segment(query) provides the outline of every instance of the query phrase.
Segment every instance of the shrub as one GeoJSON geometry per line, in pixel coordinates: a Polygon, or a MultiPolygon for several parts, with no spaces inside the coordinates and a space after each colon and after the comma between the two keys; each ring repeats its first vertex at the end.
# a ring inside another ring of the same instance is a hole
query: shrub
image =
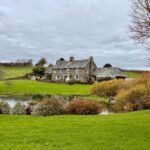
{"type": "Polygon", "coordinates": [[[39,76],[40,78],[45,75],[45,69],[46,71],[45,67],[41,66],[38,66],[33,68],[33,73],[35,76],[39,76]]]}
{"type": "Polygon", "coordinates": [[[150,95],[143,95],[145,96],[141,97],[141,100],[143,105],[143,109],[150,109],[150,95]]]}
{"type": "Polygon", "coordinates": [[[26,114],[25,107],[25,106],[20,103],[16,103],[16,104],[12,109],[12,114],[17,115],[22,115],[26,114]]]}
{"type": "Polygon", "coordinates": [[[92,94],[100,96],[115,96],[117,94],[118,90],[124,87],[125,86],[125,82],[124,80],[120,80],[114,79],[115,80],[105,81],[104,81],[100,83],[95,83],[90,90],[90,94],[92,94]]]}
{"type": "Polygon", "coordinates": [[[33,111],[32,114],[33,115],[43,116],[56,115],[61,115],[64,111],[64,109],[63,102],[59,100],[55,99],[47,99],[45,100],[44,100],[39,103],[35,106],[33,111]]]}
{"type": "Polygon", "coordinates": [[[9,114],[10,112],[10,108],[9,104],[4,102],[0,102],[0,114],[9,114]]]}
{"type": "Polygon", "coordinates": [[[148,94],[147,88],[144,84],[140,84],[135,86],[134,86],[129,89],[125,89],[120,91],[116,97],[116,101],[113,108],[114,108],[115,111],[130,111],[143,109],[145,108],[144,104],[146,100],[147,103],[149,101],[143,96],[148,94]]]}
{"type": "Polygon", "coordinates": [[[101,106],[99,102],[90,100],[74,100],[70,102],[69,102],[66,107],[66,111],[71,114],[80,114],[84,115],[89,114],[99,114],[101,110],[101,106]]]}
{"type": "Polygon", "coordinates": [[[37,105],[40,101],[34,100],[30,100],[32,101],[28,101],[28,105],[33,106],[37,105]]]}
{"type": "Polygon", "coordinates": [[[45,97],[43,95],[39,94],[34,94],[33,96],[32,94],[32,99],[35,100],[41,100],[45,97]]]}

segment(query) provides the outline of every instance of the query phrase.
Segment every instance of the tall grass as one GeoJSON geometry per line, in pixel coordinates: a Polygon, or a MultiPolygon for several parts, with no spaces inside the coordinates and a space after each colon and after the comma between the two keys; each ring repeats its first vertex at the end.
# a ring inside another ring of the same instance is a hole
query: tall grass
{"type": "Polygon", "coordinates": [[[100,96],[115,96],[117,94],[118,90],[124,87],[125,85],[125,84],[124,80],[120,80],[114,79],[114,80],[99,82],[101,83],[96,83],[92,86],[90,90],[90,94],[92,94],[100,96]]]}
{"type": "Polygon", "coordinates": [[[142,77],[140,78],[135,79],[127,81],[125,80],[115,80],[107,81],[99,83],[94,84],[91,89],[91,94],[93,94],[101,96],[115,96],[115,103],[113,107],[115,111],[129,111],[143,109],[149,109],[150,107],[150,73],[146,73],[148,72],[144,73],[142,77]]]}

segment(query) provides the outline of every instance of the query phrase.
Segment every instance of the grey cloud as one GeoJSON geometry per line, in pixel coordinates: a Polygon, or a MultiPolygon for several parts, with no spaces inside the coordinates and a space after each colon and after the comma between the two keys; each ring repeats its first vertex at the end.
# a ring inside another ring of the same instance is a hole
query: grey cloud
{"type": "Polygon", "coordinates": [[[96,63],[100,66],[108,62],[109,62],[116,66],[127,68],[145,68],[148,52],[142,48],[136,46],[128,39],[129,11],[129,0],[107,0],[103,1],[97,0],[48,0],[4,0],[0,0],[0,51],[2,55],[0,55],[0,60],[14,60],[20,58],[33,58],[35,62],[42,56],[47,58],[49,62],[53,62],[60,57],[68,58],[71,54],[78,58],[83,58],[91,56],[94,56],[96,63]]]}

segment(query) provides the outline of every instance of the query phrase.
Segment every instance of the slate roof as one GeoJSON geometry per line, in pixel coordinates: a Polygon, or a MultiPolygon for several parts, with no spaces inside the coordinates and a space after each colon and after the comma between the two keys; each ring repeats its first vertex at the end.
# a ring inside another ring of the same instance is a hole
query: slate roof
{"type": "Polygon", "coordinates": [[[105,67],[103,68],[99,68],[92,74],[99,78],[103,78],[108,77],[112,78],[121,77],[125,77],[126,78],[127,77],[120,68],[112,67],[107,67],[109,68],[105,67]]]}
{"type": "Polygon", "coordinates": [[[59,60],[57,61],[55,67],[54,65],[53,69],[68,69],[66,68],[70,69],[81,68],[85,68],[88,63],[89,63],[90,59],[85,59],[81,60],[77,60],[69,61],[61,60],[63,61],[59,60]]]}

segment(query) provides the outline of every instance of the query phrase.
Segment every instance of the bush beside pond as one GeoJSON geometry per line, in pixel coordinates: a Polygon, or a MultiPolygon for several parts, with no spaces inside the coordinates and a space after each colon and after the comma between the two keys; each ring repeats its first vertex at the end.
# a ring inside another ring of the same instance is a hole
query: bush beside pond
{"type": "Polygon", "coordinates": [[[74,100],[70,102],[69,102],[66,107],[66,111],[71,114],[77,114],[86,115],[91,114],[91,115],[95,114],[99,114],[101,111],[101,107],[102,107],[99,102],[91,100],[74,100]]]}
{"type": "Polygon", "coordinates": [[[25,115],[25,113],[26,115],[25,106],[20,103],[16,103],[16,104],[12,109],[12,114],[17,115],[25,115]]]}
{"type": "Polygon", "coordinates": [[[113,107],[115,111],[132,111],[146,109],[150,109],[150,93],[148,91],[148,87],[144,84],[140,84],[135,86],[134,86],[129,89],[125,89],[120,91],[117,95],[116,97],[116,101],[113,107]]]}
{"type": "Polygon", "coordinates": [[[33,111],[32,114],[32,115],[43,116],[55,115],[59,115],[63,114],[64,110],[64,105],[62,101],[61,100],[53,99],[48,99],[44,100],[40,102],[35,106],[33,111]]]}
{"type": "Polygon", "coordinates": [[[99,83],[95,83],[92,87],[90,91],[91,94],[94,94],[98,96],[107,96],[109,97],[114,96],[115,100],[114,105],[113,103],[110,107],[114,110],[113,111],[119,112],[123,112],[147,109],[150,109],[150,74],[143,75],[143,77],[137,79],[129,80],[117,80],[115,79],[110,81],[106,81],[99,83]]]}
{"type": "Polygon", "coordinates": [[[0,102],[0,114],[9,114],[10,112],[10,108],[9,104],[4,102],[0,102]]]}

